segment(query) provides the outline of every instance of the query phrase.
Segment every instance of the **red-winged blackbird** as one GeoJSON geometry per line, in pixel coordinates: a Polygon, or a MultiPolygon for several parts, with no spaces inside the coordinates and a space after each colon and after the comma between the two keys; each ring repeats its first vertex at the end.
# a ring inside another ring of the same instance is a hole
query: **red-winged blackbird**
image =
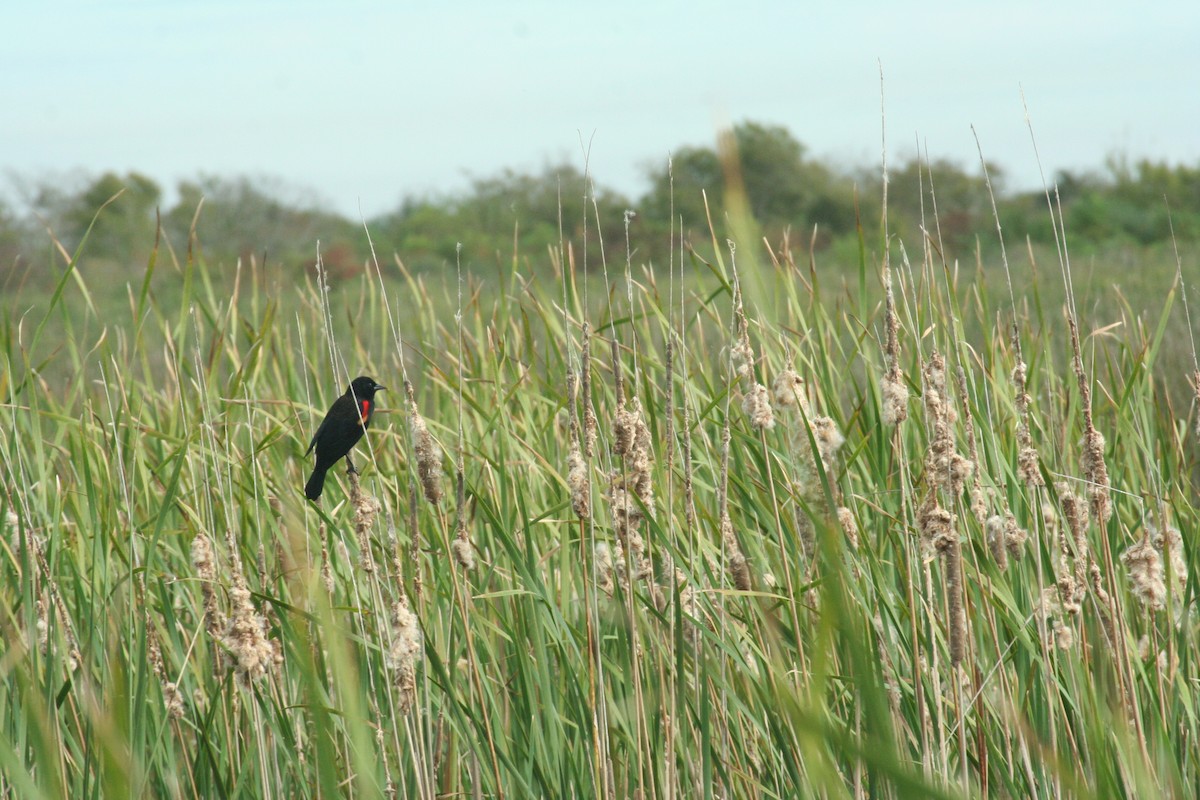
{"type": "Polygon", "coordinates": [[[316,449],[316,463],[312,474],[304,488],[307,499],[317,501],[321,496],[327,471],[341,458],[346,457],[349,471],[356,472],[348,453],[362,436],[369,425],[375,409],[374,396],[376,392],[385,388],[368,377],[362,376],[354,379],[345,393],[334,402],[310,442],[306,455],[316,449]]]}

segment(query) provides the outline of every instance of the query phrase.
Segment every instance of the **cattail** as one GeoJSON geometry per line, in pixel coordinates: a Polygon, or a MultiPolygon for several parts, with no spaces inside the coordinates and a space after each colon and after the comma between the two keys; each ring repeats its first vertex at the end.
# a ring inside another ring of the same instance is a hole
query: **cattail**
{"type": "Polygon", "coordinates": [[[780,408],[789,408],[796,405],[802,411],[805,418],[811,418],[810,407],[807,396],[806,384],[804,380],[798,373],[791,369],[786,369],[777,376],[772,387],[774,404],[780,408]]]}
{"type": "Polygon", "coordinates": [[[1196,398],[1196,406],[1197,410],[1195,428],[1195,432],[1198,439],[1200,439],[1200,368],[1193,375],[1193,382],[1196,398]]]}
{"type": "Polygon", "coordinates": [[[373,573],[375,569],[369,536],[375,520],[382,508],[380,501],[375,497],[362,491],[358,478],[357,473],[350,473],[350,498],[354,511],[353,525],[359,550],[360,564],[365,573],[373,573]]]}
{"type": "Polygon", "coordinates": [[[1102,525],[1110,519],[1112,514],[1109,479],[1104,456],[1105,439],[1093,426],[1087,419],[1081,464],[1085,479],[1089,482],[1088,493],[1092,515],[1098,525],[1102,525]]]}
{"type": "Polygon", "coordinates": [[[236,584],[229,589],[232,611],[227,628],[220,640],[233,657],[236,676],[245,686],[263,677],[282,661],[282,652],[278,644],[269,638],[265,619],[254,607],[249,589],[243,584],[236,584]]]}
{"type": "Polygon", "coordinates": [[[859,544],[858,535],[858,527],[853,512],[848,507],[842,506],[837,508],[837,516],[839,524],[846,536],[848,543],[852,549],[857,549],[859,544]]]}
{"type": "Polygon", "coordinates": [[[585,455],[590,459],[594,453],[594,448],[598,435],[598,425],[594,410],[591,403],[591,376],[589,362],[590,342],[591,334],[589,322],[584,322],[582,327],[581,344],[580,391],[581,416],[583,421],[582,446],[585,455]]]}
{"type": "Polygon", "coordinates": [[[1160,610],[1164,608],[1167,594],[1162,558],[1152,541],[1148,532],[1141,540],[1126,550],[1120,557],[1128,572],[1133,594],[1139,601],[1152,610],[1160,610]]]}
{"type": "Polygon", "coordinates": [[[954,530],[955,515],[938,504],[934,495],[930,495],[929,499],[918,511],[918,525],[922,538],[923,548],[928,552],[942,552],[958,539],[954,530]]]}
{"type": "Polygon", "coordinates": [[[423,418],[415,412],[412,421],[412,430],[418,473],[425,497],[430,504],[436,505],[440,502],[442,495],[439,481],[441,476],[441,450],[429,432],[423,418]]]}
{"type": "Polygon", "coordinates": [[[942,551],[945,571],[945,587],[949,616],[948,625],[951,663],[956,667],[965,659],[967,631],[965,612],[963,605],[962,566],[961,545],[956,535],[942,551]]]}
{"type": "Polygon", "coordinates": [[[217,577],[211,540],[204,534],[198,534],[193,540],[191,548],[191,561],[199,579],[205,612],[205,628],[212,637],[218,638],[226,627],[227,621],[216,596],[217,577]]]}
{"type": "Polygon", "coordinates": [[[1075,638],[1074,629],[1060,620],[1055,623],[1053,630],[1054,642],[1057,647],[1062,650],[1069,650],[1074,646],[1075,638]]]}
{"type": "Polygon", "coordinates": [[[324,540],[324,525],[322,525],[321,536],[321,564],[320,573],[322,584],[328,595],[332,596],[335,589],[334,579],[327,546],[324,540]]]}
{"type": "Polygon", "coordinates": [[[901,380],[885,375],[881,384],[882,404],[881,418],[885,425],[894,426],[907,419],[908,414],[907,407],[909,393],[907,385],[901,380]]]}
{"type": "Polygon", "coordinates": [[[270,639],[266,620],[254,606],[251,593],[247,585],[233,535],[229,531],[231,585],[229,590],[231,613],[225,629],[219,640],[233,657],[236,676],[245,686],[261,678],[282,663],[282,650],[279,643],[270,639]]]}
{"type": "Polygon", "coordinates": [[[37,634],[36,638],[39,652],[44,655],[48,653],[49,649],[49,643],[50,625],[48,609],[48,604],[43,598],[39,597],[35,603],[36,625],[37,634]]]}
{"type": "Polygon", "coordinates": [[[810,562],[815,556],[816,548],[816,530],[812,519],[797,502],[795,506],[795,520],[804,555],[810,562]]]}
{"type": "Polygon", "coordinates": [[[147,611],[145,615],[145,625],[147,652],[147,658],[155,675],[159,679],[163,694],[164,704],[169,716],[176,719],[181,719],[185,713],[185,705],[184,696],[175,682],[169,680],[166,670],[157,633],[147,611]]]}
{"type": "Polygon", "coordinates": [[[611,593],[615,587],[613,579],[615,568],[615,564],[612,550],[606,542],[600,542],[595,545],[594,552],[594,563],[597,585],[607,593],[611,593]]]}
{"type": "Polygon", "coordinates": [[[750,572],[747,560],[736,537],[731,520],[726,511],[720,518],[720,532],[727,563],[727,567],[736,589],[748,592],[751,588],[750,572]]]}
{"type": "Polygon", "coordinates": [[[430,504],[437,505],[442,497],[440,482],[442,473],[441,464],[441,449],[429,431],[416,403],[413,388],[410,382],[406,381],[405,386],[409,401],[410,421],[410,428],[415,456],[418,476],[426,498],[430,504]]]}
{"type": "Polygon", "coordinates": [[[408,553],[411,564],[412,598],[416,601],[420,600],[422,588],[422,577],[420,567],[421,542],[417,516],[417,505],[418,501],[417,482],[410,479],[409,487],[407,523],[409,534],[409,544],[408,553]]]}
{"type": "Polygon", "coordinates": [[[409,607],[408,598],[403,595],[393,604],[391,618],[391,643],[385,659],[386,667],[393,672],[393,681],[399,691],[398,710],[403,714],[407,714],[412,708],[416,695],[416,671],[423,647],[423,639],[418,619],[409,607]]]}
{"type": "Polygon", "coordinates": [[[1020,527],[1014,515],[1010,512],[1006,512],[1004,520],[1004,544],[1010,556],[1019,559],[1023,553],[1023,548],[1028,538],[1028,531],[1020,527]]]}
{"type": "Polygon", "coordinates": [[[907,419],[908,388],[901,375],[899,365],[899,344],[898,339],[899,323],[896,311],[890,268],[885,267],[884,279],[886,303],[885,308],[885,357],[887,369],[881,384],[882,404],[882,420],[886,425],[893,426],[907,419]]]}
{"type": "Polygon", "coordinates": [[[1012,376],[1018,413],[1017,430],[1016,434],[1018,449],[1018,475],[1029,488],[1044,486],[1044,480],[1040,471],[1039,456],[1033,445],[1028,419],[1031,399],[1027,391],[1027,366],[1024,361],[1019,361],[1013,371],[1012,376]]]}
{"type": "Polygon", "coordinates": [[[998,569],[1003,572],[1007,570],[1008,564],[1008,552],[1004,518],[999,515],[992,515],[986,520],[985,527],[988,547],[998,569]]]}
{"type": "Polygon", "coordinates": [[[1162,552],[1164,562],[1169,569],[1171,580],[1174,584],[1176,596],[1181,596],[1186,585],[1188,574],[1186,555],[1183,549],[1181,533],[1177,528],[1168,526],[1161,530],[1151,527],[1152,535],[1152,543],[1162,552]]]}
{"type": "Polygon", "coordinates": [[[836,422],[831,417],[823,416],[812,420],[811,429],[818,451],[827,471],[832,466],[835,456],[845,442],[844,437],[838,429],[836,422]]]}
{"type": "Polygon", "coordinates": [[[970,508],[978,523],[985,525],[989,515],[988,499],[990,492],[985,490],[981,484],[976,433],[971,407],[965,371],[960,363],[955,372],[955,385],[960,405],[963,411],[963,425],[967,446],[967,453],[965,457],[959,457],[962,463],[952,463],[951,479],[961,487],[971,479],[970,508]]]}
{"type": "Polygon", "coordinates": [[[469,537],[465,519],[460,517],[457,528],[455,538],[451,544],[451,551],[456,563],[465,570],[469,571],[473,569],[475,565],[474,549],[469,537]]]}
{"type": "Polygon", "coordinates": [[[743,399],[742,408],[750,420],[751,426],[756,429],[769,430],[773,428],[775,424],[773,411],[770,399],[770,393],[766,387],[759,383],[755,383],[743,399]]]}
{"type": "Polygon", "coordinates": [[[749,337],[747,324],[741,303],[740,290],[736,294],[736,306],[735,310],[737,334],[736,341],[731,349],[730,358],[735,373],[739,379],[748,379],[752,376],[755,363],[754,351],[749,337]]]}
{"type": "Polygon", "coordinates": [[[963,600],[961,544],[955,529],[956,519],[955,515],[937,504],[936,493],[932,493],[918,512],[918,524],[921,530],[923,547],[942,556],[944,569],[946,599],[949,616],[947,623],[951,661],[956,667],[965,659],[967,630],[963,600]]]}
{"type": "Polygon", "coordinates": [[[580,520],[587,520],[591,514],[590,497],[591,492],[588,468],[578,442],[573,440],[568,456],[567,463],[568,468],[567,483],[570,493],[573,511],[580,520]]]}
{"type": "Polygon", "coordinates": [[[688,623],[683,630],[684,639],[690,644],[695,644],[699,636],[699,629],[703,621],[700,605],[698,599],[699,593],[694,586],[688,585],[680,590],[679,599],[681,617],[688,623]]]}
{"type": "Polygon", "coordinates": [[[635,579],[652,573],[651,566],[645,556],[645,544],[638,530],[647,510],[654,502],[651,475],[651,441],[650,432],[643,419],[640,401],[635,397],[628,406],[622,404],[614,415],[613,426],[613,444],[614,466],[611,474],[608,496],[611,514],[616,532],[632,561],[635,579]]]}

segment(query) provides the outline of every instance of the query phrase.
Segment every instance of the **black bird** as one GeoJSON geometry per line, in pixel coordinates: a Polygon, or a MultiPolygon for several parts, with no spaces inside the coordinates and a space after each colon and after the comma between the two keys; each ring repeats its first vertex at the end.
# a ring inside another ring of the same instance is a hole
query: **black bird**
{"type": "Polygon", "coordinates": [[[353,380],[345,393],[333,403],[312,439],[305,456],[316,449],[316,463],[311,476],[305,486],[305,493],[308,500],[317,501],[321,496],[327,471],[341,458],[346,457],[349,472],[356,472],[348,453],[362,436],[369,425],[375,409],[374,394],[385,388],[369,377],[361,376],[353,380]]]}

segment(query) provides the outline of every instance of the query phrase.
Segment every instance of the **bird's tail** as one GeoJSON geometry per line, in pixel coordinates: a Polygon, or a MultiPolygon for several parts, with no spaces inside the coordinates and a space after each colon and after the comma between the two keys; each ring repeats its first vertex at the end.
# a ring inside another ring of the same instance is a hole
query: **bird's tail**
{"type": "Polygon", "coordinates": [[[306,496],[309,500],[316,501],[320,498],[325,480],[327,468],[317,465],[305,486],[305,492],[306,496]]]}

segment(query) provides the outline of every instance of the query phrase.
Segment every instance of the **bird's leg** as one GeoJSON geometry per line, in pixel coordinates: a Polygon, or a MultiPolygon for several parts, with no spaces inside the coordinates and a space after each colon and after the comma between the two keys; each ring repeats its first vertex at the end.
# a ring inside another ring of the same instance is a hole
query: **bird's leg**
{"type": "Polygon", "coordinates": [[[348,467],[347,474],[352,474],[356,475],[360,474],[354,465],[348,453],[346,459],[348,467]]]}

